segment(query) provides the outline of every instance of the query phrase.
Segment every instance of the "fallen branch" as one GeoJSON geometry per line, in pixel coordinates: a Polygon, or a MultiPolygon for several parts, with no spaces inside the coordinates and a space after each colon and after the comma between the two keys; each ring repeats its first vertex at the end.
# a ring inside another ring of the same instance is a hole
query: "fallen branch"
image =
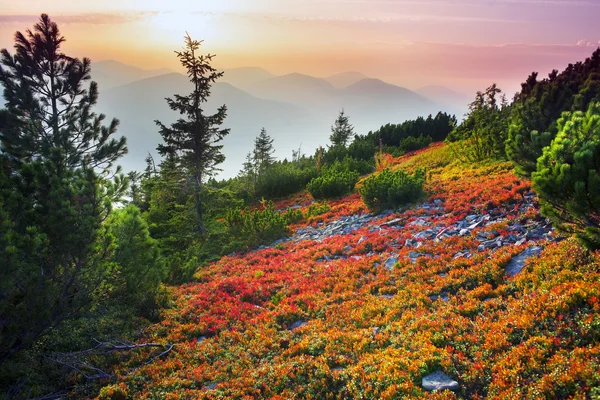
{"type": "Polygon", "coordinates": [[[99,368],[93,366],[82,359],[88,356],[99,353],[124,352],[145,348],[164,348],[164,351],[147,361],[141,366],[129,372],[134,372],[143,366],[147,365],[166,355],[174,348],[174,344],[166,344],[150,343],[134,344],[121,341],[109,342],[101,342],[94,339],[97,345],[89,349],[71,353],[54,353],[50,356],[42,356],[47,360],[68,368],[82,375],[86,380],[107,379],[111,379],[115,377],[99,368]]]}

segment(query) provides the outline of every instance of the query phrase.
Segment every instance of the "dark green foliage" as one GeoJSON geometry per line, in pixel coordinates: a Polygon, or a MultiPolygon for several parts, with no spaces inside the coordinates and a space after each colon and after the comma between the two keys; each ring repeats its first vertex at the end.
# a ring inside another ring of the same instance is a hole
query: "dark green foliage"
{"type": "Polygon", "coordinates": [[[591,104],[587,112],[564,113],[557,123],[558,134],[550,146],[545,148],[537,163],[537,171],[533,173],[533,186],[540,198],[543,214],[551,219],[557,228],[563,232],[570,234],[574,233],[585,246],[591,249],[600,249],[600,103],[591,104]]]}
{"type": "Polygon", "coordinates": [[[175,95],[174,99],[167,98],[167,103],[172,110],[179,112],[182,117],[168,127],[159,121],[155,121],[159,127],[164,143],[159,145],[157,149],[161,155],[177,156],[179,162],[183,168],[192,179],[188,179],[194,187],[189,190],[194,197],[194,205],[196,216],[196,233],[204,232],[204,223],[203,219],[204,209],[201,199],[201,193],[205,180],[217,171],[217,166],[223,162],[225,158],[221,151],[222,145],[217,144],[229,133],[229,129],[220,128],[226,116],[227,109],[225,105],[219,107],[216,113],[212,115],[204,115],[202,107],[209,97],[212,84],[222,76],[223,72],[218,72],[209,64],[214,56],[210,54],[198,56],[196,53],[200,47],[201,42],[191,39],[188,34],[185,39],[186,43],[184,50],[176,53],[182,65],[186,70],[194,89],[188,96],[175,95]]]}
{"type": "Polygon", "coordinates": [[[113,202],[118,201],[126,190],[127,180],[121,175],[109,181],[110,167],[126,150],[124,138],[112,139],[119,121],[114,120],[107,126],[103,126],[104,116],[95,114],[92,110],[97,100],[97,86],[92,81],[87,89],[83,86],[89,81],[90,63],[88,59],[78,60],[61,53],[61,45],[64,41],[57,27],[47,15],[42,15],[32,32],[16,33],[15,56],[3,49],[0,76],[7,104],[0,118],[1,163],[0,168],[0,212],[3,216],[0,226],[0,275],[0,362],[22,350],[30,348],[64,322],[93,311],[106,295],[106,286],[111,283],[112,255],[115,247],[109,237],[101,234],[102,223],[109,215],[113,202]]]}
{"type": "Polygon", "coordinates": [[[513,163],[517,173],[528,176],[536,169],[537,159],[543,154],[543,148],[549,144],[558,132],[557,122],[563,111],[585,111],[591,102],[600,100],[600,48],[594,52],[592,56],[584,61],[569,65],[563,72],[552,71],[546,79],[538,80],[538,73],[532,73],[522,85],[522,91],[516,95],[512,106],[510,127],[506,144],[506,154],[513,163]]]}
{"type": "Polygon", "coordinates": [[[374,174],[363,181],[359,191],[364,202],[370,210],[377,211],[394,208],[416,201],[423,196],[423,186],[425,179],[425,170],[417,170],[413,175],[403,170],[392,171],[386,168],[379,173],[374,174]]]}
{"type": "Polygon", "coordinates": [[[428,147],[432,142],[431,136],[420,136],[418,137],[408,137],[400,141],[398,148],[403,152],[409,152],[414,151],[428,147]]]}
{"type": "Polygon", "coordinates": [[[246,248],[251,248],[261,244],[269,243],[287,234],[287,226],[297,222],[303,218],[302,213],[298,210],[289,209],[285,212],[280,212],[274,209],[273,203],[270,201],[263,205],[262,210],[252,210],[248,208],[231,210],[227,213],[226,218],[230,233],[238,244],[244,243],[246,248]]]}
{"type": "Polygon", "coordinates": [[[298,192],[304,190],[306,186],[318,173],[316,167],[311,159],[305,159],[300,162],[280,162],[275,164],[265,172],[256,186],[256,198],[274,199],[284,197],[298,192]]]}
{"type": "Polygon", "coordinates": [[[333,170],[310,181],[307,186],[307,189],[315,199],[321,199],[339,197],[348,194],[352,192],[360,176],[358,172],[350,171],[337,171],[333,170]]]}
{"type": "Polygon", "coordinates": [[[375,132],[370,132],[364,136],[357,136],[357,139],[367,139],[377,150],[381,139],[381,145],[398,147],[403,139],[411,137],[429,136],[433,142],[445,140],[456,125],[456,117],[440,112],[434,118],[430,115],[426,118],[420,117],[414,120],[406,121],[400,124],[388,124],[384,125],[375,132]]]}
{"type": "Polygon", "coordinates": [[[357,159],[347,156],[346,155],[343,159],[334,161],[333,163],[324,165],[322,169],[322,174],[326,174],[340,172],[357,172],[361,175],[365,175],[373,172],[375,168],[375,164],[374,157],[372,157],[368,160],[363,160],[357,159]]]}
{"type": "Polygon", "coordinates": [[[379,149],[379,145],[375,143],[370,139],[363,136],[356,136],[354,141],[349,145],[347,152],[348,156],[360,160],[373,160],[375,155],[379,149]]]}
{"type": "Polygon", "coordinates": [[[494,83],[483,92],[477,92],[476,98],[469,106],[469,112],[465,120],[451,132],[446,141],[451,142],[463,141],[454,147],[460,151],[455,151],[457,157],[469,162],[476,162],[491,159],[505,159],[505,143],[508,133],[510,109],[503,94],[494,83]]]}
{"type": "Polygon", "coordinates": [[[332,147],[340,147],[345,148],[350,140],[355,136],[354,130],[353,126],[349,123],[349,119],[342,108],[334,124],[331,128],[331,132],[330,139],[332,147]]]}
{"type": "Polygon", "coordinates": [[[146,222],[142,217],[139,209],[132,204],[123,209],[113,212],[105,224],[106,232],[114,242],[113,267],[111,271],[112,277],[111,297],[119,301],[125,302],[140,312],[146,313],[152,310],[155,304],[155,299],[161,283],[166,278],[166,273],[164,261],[160,253],[157,241],[150,237],[148,226],[146,222]]]}
{"type": "Polygon", "coordinates": [[[262,127],[260,134],[256,137],[255,141],[255,145],[253,155],[254,169],[259,179],[262,174],[270,168],[270,166],[274,163],[275,159],[273,156],[274,151],[273,144],[273,140],[267,133],[266,129],[262,127]]]}
{"type": "Polygon", "coordinates": [[[332,209],[326,201],[325,202],[318,204],[320,203],[315,203],[310,205],[305,215],[304,216],[305,218],[309,218],[323,214],[328,212],[332,209]]]}

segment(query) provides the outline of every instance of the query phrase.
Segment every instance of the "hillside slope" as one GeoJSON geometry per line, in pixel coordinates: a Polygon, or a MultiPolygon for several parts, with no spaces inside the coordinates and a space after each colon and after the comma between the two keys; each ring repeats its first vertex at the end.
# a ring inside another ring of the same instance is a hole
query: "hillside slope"
{"type": "MultiPolygon", "coordinates": [[[[357,194],[330,203],[332,211],[295,226],[292,238],[244,255],[231,255],[197,272],[197,282],[173,289],[174,303],[164,314],[164,320],[149,330],[148,341],[175,344],[175,350],[152,363],[128,373],[151,355],[143,354],[120,368],[121,388],[133,398],[273,398],[359,398],[372,399],[419,398],[585,398],[600,385],[600,335],[600,254],[587,254],[572,240],[560,240],[539,212],[528,182],[516,177],[507,163],[468,167],[452,164],[450,151],[441,145],[397,160],[397,168],[428,167],[427,200],[397,212],[369,215],[357,194]],[[423,379],[433,373],[449,377],[452,389],[433,394],[423,389],[423,379]]],[[[303,207],[307,206],[306,196],[298,196],[303,207]]]]}

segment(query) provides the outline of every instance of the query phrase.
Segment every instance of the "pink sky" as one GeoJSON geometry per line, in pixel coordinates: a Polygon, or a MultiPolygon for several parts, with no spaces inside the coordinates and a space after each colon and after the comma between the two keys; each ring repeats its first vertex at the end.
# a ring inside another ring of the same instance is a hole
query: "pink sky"
{"type": "Polygon", "coordinates": [[[298,72],[321,76],[344,71],[357,71],[411,88],[432,84],[442,84],[464,92],[480,89],[495,81],[512,94],[531,71],[539,71],[543,76],[553,68],[562,69],[569,63],[584,59],[598,46],[600,38],[597,22],[600,15],[600,1],[594,0],[350,0],[248,0],[171,1],[113,0],[86,2],[78,0],[33,1],[0,4],[0,47],[11,47],[13,31],[29,28],[40,13],[46,12],[57,21],[67,39],[66,51],[73,55],[90,57],[94,60],[113,59],[144,68],[179,68],[172,51],[181,47],[183,34],[187,29],[193,37],[205,40],[205,50],[218,54],[215,62],[219,67],[260,66],[277,73],[298,72]]]}

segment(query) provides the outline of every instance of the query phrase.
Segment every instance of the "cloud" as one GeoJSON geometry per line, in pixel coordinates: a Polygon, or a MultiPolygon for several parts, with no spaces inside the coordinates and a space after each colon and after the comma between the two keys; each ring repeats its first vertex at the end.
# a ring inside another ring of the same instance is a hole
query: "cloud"
{"type": "MultiPolygon", "coordinates": [[[[157,12],[127,12],[125,13],[92,13],[55,15],[51,15],[52,20],[60,24],[87,24],[91,25],[106,24],[120,24],[138,21],[157,14],[157,12]]],[[[40,15],[0,15],[0,26],[10,24],[32,24],[38,21],[40,15]]]]}
{"type": "Polygon", "coordinates": [[[600,41],[595,42],[590,40],[582,39],[583,40],[579,40],[576,44],[576,46],[591,47],[597,47],[599,44],[600,46],[600,41]]]}

